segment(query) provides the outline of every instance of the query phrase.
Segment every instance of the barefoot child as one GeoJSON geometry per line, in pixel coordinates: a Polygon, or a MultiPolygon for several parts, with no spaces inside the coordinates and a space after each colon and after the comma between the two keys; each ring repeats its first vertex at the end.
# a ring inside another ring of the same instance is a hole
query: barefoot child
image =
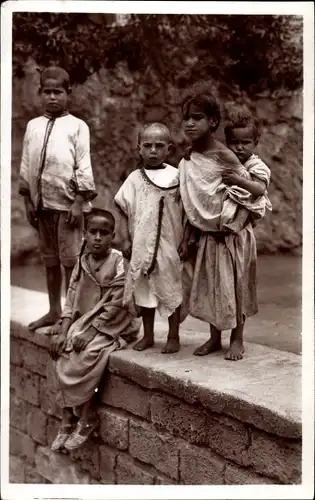
{"type": "Polygon", "coordinates": [[[131,316],[123,306],[124,274],[123,258],[120,252],[111,248],[114,231],[115,221],[112,213],[94,208],[85,217],[85,243],[72,275],[62,316],[61,332],[51,343],[50,352],[54,362],[59,401],[63,414],[60,429],[51,447],[55,451],[63,447],[69,450],[76,449],[84,443],[96,427],[98,422],[95,405],[94,395],[106,367],[110,353],[125,346],[127,342],[135,338],[139,329],[139,320],[131,316]],[[75,416],[79,412],[80,418],[75,427],[75,416]]]}
{"type": "Polygon", "coordinates": [[[235,172],[226,170],[222,175],[223,181],[228,185],[236,185],[241,187],[250,192],[256,198],[263,196],[266,202],[266,208],[271,210],[271,204],[267,194],[267,190],[270,182],[270,170],[254,152],[258,143],[259,133],[258,129],[259,125],[258,120],[252,116],[250,112],[240,106],[235,105],[229,112],[228,120],[224,128],[227,147],[235,154],[246,169],[250,174],[251,178],[249,181],[235,172]]]}
{"type": "Polygon", "coordinates": [[[182,300],[181,265],[178,249],[182,236],[182,209],[178,200],[178,192],[179,182],[177,169],[165,163],[165,159],[169,151],[171,143],[170,132],[164,124],[154,123],[144,126],[140,132],[138,147],[141,160],[141,167],[131,173],[116,195],[115,200],[121,214],[121,223],[125,225],[126,241],[130,240],[129,247],[124,249],[130,260],[126,280],[124,302],[132,310],[139,310],[143,321],[144,337],[132,347],[140,352],[154,344],[154,323],[155,312],[157,308],[160,314],[168,317],[169,325],[168,340],[161,353],[174,353],[180,349],[179,336],[180,307],[182,300]]]}
{"type": "Polygon", "coordinates": [[[90,157],[89,129],[86,123],[67,112],[67,105],[70,89],[69,74],[60,67],[49,67],[42,71],[40,79],[40,93],[44,108],[44,114],[28,122],[24,138],[20,174],[19,193],[24,197],[27,217],[30,224],[38,230],[40,249],[45,268],[50,308],[48,314],[28,325],[31,330],[54,324],[59,319],[61,311],[61,288],[62,276],[60,264],[64,267],[65,272],[66,290],[82,243],[82,212],[89,209],[89,201],[96,196],[90,157]]]}
{"type": "Polygon", "coordinates": [[[181,249],[182,255],[187,255],[187,247],[190,239],[194,240],[193,233],[199,233],[199,243],[194,264],[189,306],[189,311],[192,316],[208,322],[210,326],[210,340],[195,350],[194,355],[206,355],[221,348],[221,331],[231,329],[230,346],[225,358],[231,360],[241,359],[244,351],[243,342],[243,330],[246,317],[257,313],[256,283],[256,248],[255,239],[249,216],[252,210],[257,218],[263,210],[262,203],[257,204],[249,192],[236,186],[227,187],[221,178],[226,170],[235,172],[243,179],[250,181],[250,175],[231,150],[215,139],[213,135],[220,123],[220,109],[217,100],[207,91],[188,97],[183,104],[184,129],[191,142],[191,150],[189,159],[182,158],[179,166],[180,174],[180,191],[185,212],[188,220],[181,249]]]}

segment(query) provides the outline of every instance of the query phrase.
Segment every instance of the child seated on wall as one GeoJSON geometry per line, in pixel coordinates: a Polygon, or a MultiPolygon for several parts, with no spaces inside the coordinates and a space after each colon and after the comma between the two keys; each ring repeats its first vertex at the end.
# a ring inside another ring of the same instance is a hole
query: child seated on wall
{"type": "Polygon", "coordinates": [[[85,217],[84,241],[79,258],[73,271],[62,316],[61,332],[51,341],[50,352],[54,365],[58,392],[57,400],[62,408],[62,419],[59,431],[50,448],[54,451],[65,449],[70,451],[82,446],[98,425],[98,420],[94,397],[111,353],[126,346],[128,342],[135,339],[139,330],[139,320],[133,317],[123,306],[123,295],[125,278],[122,254],[111,247],[115,228],[115,219],[110,212],[94,208],[85,217]]]}

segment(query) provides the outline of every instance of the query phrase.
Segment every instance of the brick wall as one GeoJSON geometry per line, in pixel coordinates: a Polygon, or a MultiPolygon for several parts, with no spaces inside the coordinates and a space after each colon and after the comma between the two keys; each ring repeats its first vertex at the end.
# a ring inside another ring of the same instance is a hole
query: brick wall
{"type": "Polygon", "coordinates": [[[98,434],[89,440],[82,448],[67,455],[51,452],[49,447],[56,434],[60,419],[60,409],[56,404],[50,373],[51,367],[47,349],[48,337],[38,334],[32,334],[17,324],[13,324],[11,330],[11,359],[10,446],[10,483],[122,484],[206,484],[211,485],[232,484],[296,484],[301,482],[301,439],[272,434],[226,414],[212,411],[201,404],[192,404],[159,390],[142,387],[125,376],[109,373],[100,396],[102,402],[99,409],[100,427],[98,434]]]}

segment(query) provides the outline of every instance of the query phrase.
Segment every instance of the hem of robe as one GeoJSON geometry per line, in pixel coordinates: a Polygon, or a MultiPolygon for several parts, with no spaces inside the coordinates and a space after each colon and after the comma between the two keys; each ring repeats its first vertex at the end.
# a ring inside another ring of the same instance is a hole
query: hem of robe
{"type": "MultiPolygon", "coordinates": [[[[202,313],[194,312],[190,310],[188,314],[192,317],[194,318],[210,324],[212,325],[219,330],[222,331],[230,330],[236,328],[237,324],[235,320],[229,323],[225,323],[222,325],[218,324],[217,322],[212,320],[208,317],[202,313]]],[[[254,310],[246,313],[243,312],[242,314],[244,318],[245,323],[246,319],[257,314],[258,312],[258,308],[254,310]]]]}

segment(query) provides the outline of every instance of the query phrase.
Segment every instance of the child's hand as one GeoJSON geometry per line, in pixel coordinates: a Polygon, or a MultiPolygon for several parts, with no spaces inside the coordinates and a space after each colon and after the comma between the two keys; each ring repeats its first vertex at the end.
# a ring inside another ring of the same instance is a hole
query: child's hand
{"type": "Polygon", "coordinates": [[[67,337],[63,334],[61,334],[51,339],[49,349],[49,353],[52,359],[56,360],[60,356],[64,349],[66,342],[67,337]]]}
{"type": "Polygon", "coordinates": [[[66,220],[70,227],[74,228],[80,226],[82,219],[82,212],[83,214],[82,206],[82,202],[77,200],[75,200],[71,206],[68,212],[66,220]]]}
{"type": "Polygon", "coordinates": [[[25,205],[27,218],[32,227],[34,227],[36,230],[38,227],[38,220],[37,213],[33,204],[29,197],[25,197],[25,205]]]}
{"type": "Polygon", "coordinates": [[[227,170],[222,173],[222,179],[225,184],[230,185],[238,185],[241,181],[241,176],[231,170],[227,170]]]}
{"type": "Polygon", "coordinates": [[[73,350],[77,353],[78,353],[85,349],[88,344],[92,341],[98,332],[92,325],[83,335],[79,335],[73,339],[73,350]]]}
{"type": "Polygon", "coordinates": [[[58,335],[62,334],[62,320],[58,320],[50,329],[50,335],[58,335]]]}
{"type": "Polygon", "coordinates": [[[122,253],[123,257],[129,261],[131,260],[132,249],[132,245],[129,241],[128,243],[125,243],[122,247],[122,253]]]}
{"type": "Polygon", "coordinates": [[[183,240],[179,246],[178,251],[180,258],[182,261],[186,261],[188,257],[188,250],[189,250],[188,246],[188,242],[183,242],[183,240]]]}

